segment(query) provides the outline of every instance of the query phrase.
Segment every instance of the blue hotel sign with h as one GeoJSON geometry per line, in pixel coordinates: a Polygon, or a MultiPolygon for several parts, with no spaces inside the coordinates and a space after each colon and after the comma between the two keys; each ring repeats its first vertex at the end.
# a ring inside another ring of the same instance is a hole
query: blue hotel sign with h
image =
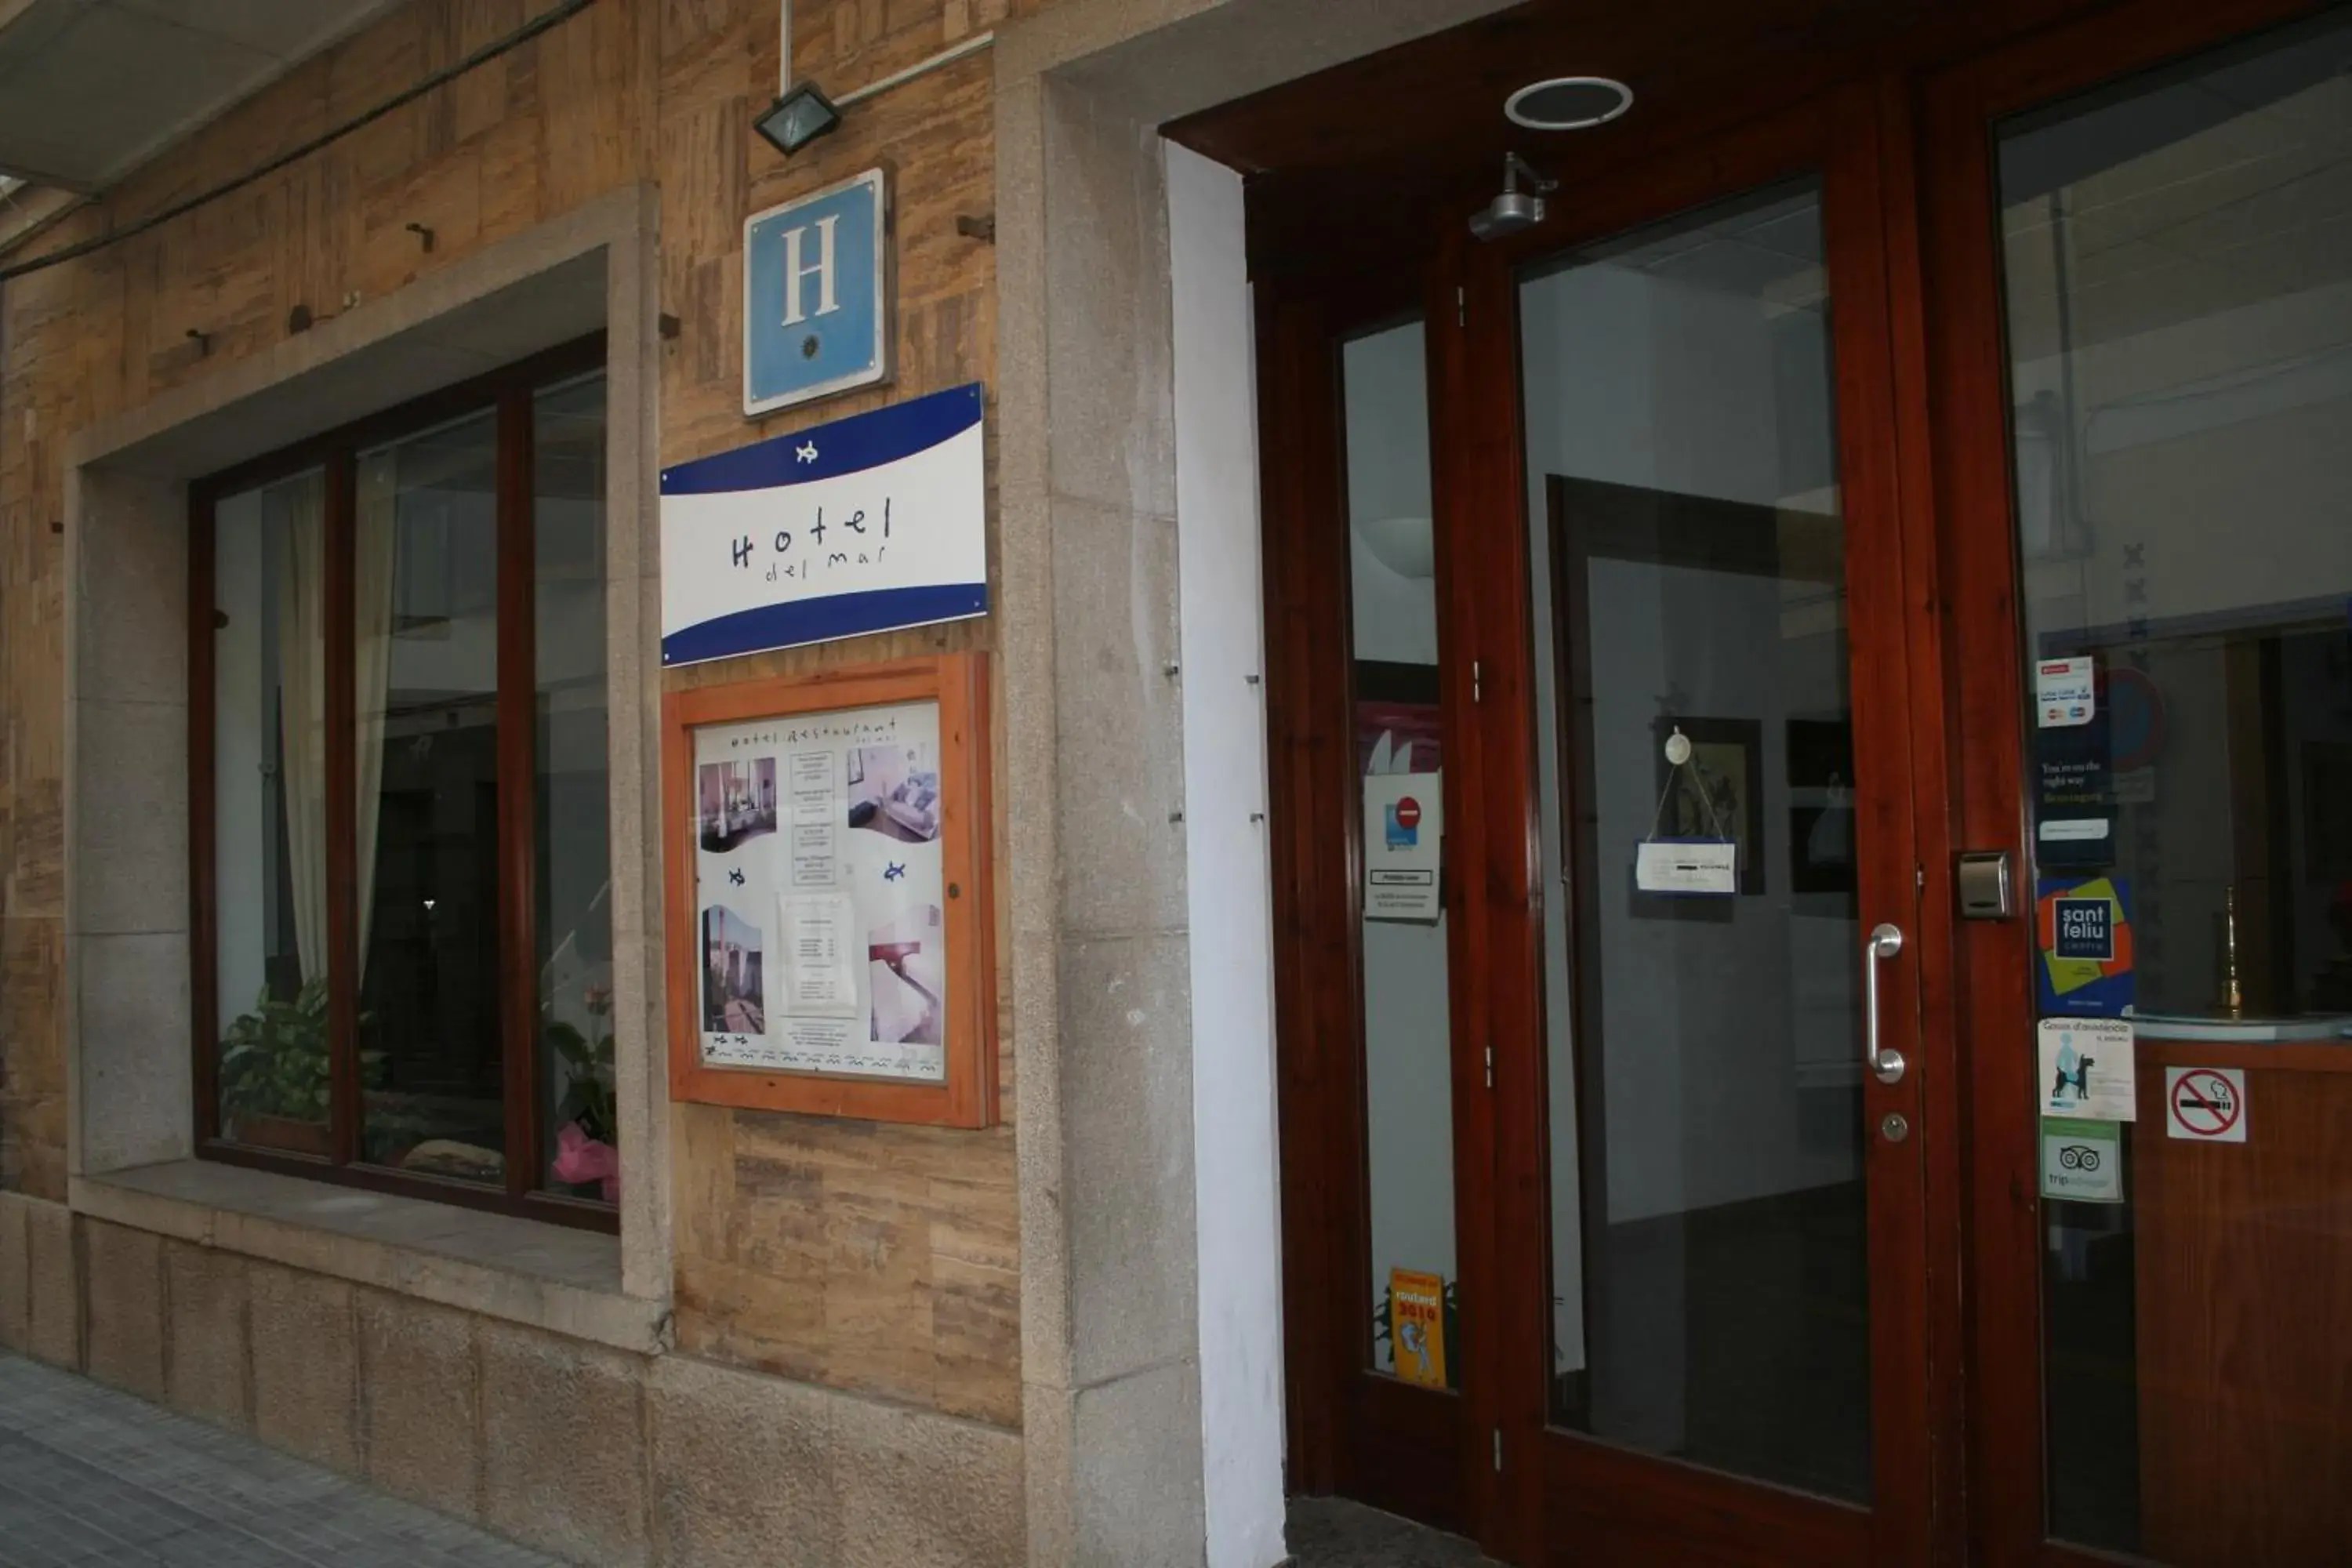
{"type": "Polygon", "coordinates": [[[886,173],[877,167],[844,183],[753,215],[745,224],[744,412],[755,416],[889,380],[892,326],[889,204],[886,173]]]}

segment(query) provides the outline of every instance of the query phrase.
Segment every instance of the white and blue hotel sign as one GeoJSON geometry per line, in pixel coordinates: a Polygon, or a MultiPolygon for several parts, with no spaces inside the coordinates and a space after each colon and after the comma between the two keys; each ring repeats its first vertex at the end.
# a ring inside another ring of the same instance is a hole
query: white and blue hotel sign
{"type": "Polygon", "coordinates": [[[886,171],[875,168],[848,181],[756,214],[745,221],[744,412],[752,416],[889,379],[892,340],[891,216],[886,171]]]}
{"type": "Polygon", "coordinates": [[[982,385],[975,384],[799,431],[663,470],[660,482],[663,663],[675,666],[908,626],[978,616],[988,613],[982,385]]]}

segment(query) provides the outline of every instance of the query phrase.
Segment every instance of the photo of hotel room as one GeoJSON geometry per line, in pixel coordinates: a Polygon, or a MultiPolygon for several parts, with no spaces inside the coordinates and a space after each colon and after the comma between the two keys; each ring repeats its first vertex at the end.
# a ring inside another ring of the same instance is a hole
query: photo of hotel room
{"type": "Polygon", "coordinates": [[[777,825],[776,763],[772,756],[751,760],[702,764],[698,771],[698,815],[700,847],[707,852],[723,853],[751,837],[775,831],[777,825]]]}
{"type": "Polygon", "coordinates": [[[945,985],[942,917],[939,906],[922,904],[869,932],[869,979],[871,1037],[875,1042],[937,1045],[942,1042],[942,998],[945,985]]]}
{"type": "Polygon", "coordinates": [[[720,904],[705,908],[702,920],[706,960],[702,1026],[705,1033],[757,1035],[765,1033],[761,932],[758,927],[720,904]]]}
{"type": "Polygon", "coordinates": [[[852,749],[847,759],[848,798],[847,826],[866,829],[908,843],[928,843],[937,838],[940,828],[939,775],[929,745],[918,747],[879,746],[852,749]]]}

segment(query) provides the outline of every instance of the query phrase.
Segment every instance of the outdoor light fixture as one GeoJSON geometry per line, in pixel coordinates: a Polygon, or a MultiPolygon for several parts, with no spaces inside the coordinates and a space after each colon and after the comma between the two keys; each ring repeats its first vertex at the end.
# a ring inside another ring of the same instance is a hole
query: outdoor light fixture
{"type": "Polygon", "coordinates": [[[788,157],[811,142],[837,128],[841,121],[840,110],[814,81],[803,80],[783,92],[754,123],[758,132],[782,153],[788,157]]]}
{"type": "Polygon", "coordinates": [[[1548,212],[1543,195],[1558,188],[1558,181],[1542,175],[1515,152],[1505,154],[1502,189],[1496,198],[1471,216],[1468,223],[1473,235],[1481,241],[1493,241],[1524,230],[1543,221],[1548,212]],[[1523,178],[1531,189],[1521,190],[1523,178]]]}
{"type": "Polygon", "coordinates": [[[792,80],[793,42],[793,0],[781,0],[779,10],[781,96],[753,122],[757,132],[786,158],[840,126],[845,110],[992,46],[993,30],[977,33],[898,71],[844,92],[838,100],[827,95],[813,79],[792,80]]]}

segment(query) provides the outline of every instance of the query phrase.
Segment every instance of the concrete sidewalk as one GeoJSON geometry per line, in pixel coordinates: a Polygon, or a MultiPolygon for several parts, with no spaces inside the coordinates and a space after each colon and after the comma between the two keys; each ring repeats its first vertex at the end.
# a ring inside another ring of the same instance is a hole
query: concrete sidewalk
{"type": "MultiPolygon", "coordinates": [[[[0,1353],[0,1568],[563,1568],[549,1558],[277,1452],[249,1438],[179,1415],[79,1376],[0,1353]]],[[[1295,1500],[1288,1531],[1297,1568],[1495,1568],[1470,1543],[1338,1500],[1295,1500]]]]}
{"type": "Polygon", "coordinates": [[[164,1564],[190,1568],[561,1568],[553,1560],[276,1452],[248,1438],[178,1415],[79,1377],[12,1356],[0,1355],[0,1564],[7,1568],[92,1568],[164,1564]]]}

